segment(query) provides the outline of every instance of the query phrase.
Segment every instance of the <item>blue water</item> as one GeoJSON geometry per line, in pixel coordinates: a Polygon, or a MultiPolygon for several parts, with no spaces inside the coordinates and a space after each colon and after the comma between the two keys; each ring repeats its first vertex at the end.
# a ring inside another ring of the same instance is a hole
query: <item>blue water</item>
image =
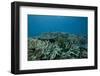
{"type": "Polygon", "coordinates": [[[40,34],[44,32],[65,32],[73,34],[82,35],[87,35],[88,27],[87,29],[88,25],[88,18],[86,17],[70,16],[57,16],[43,15],[28,15],[28,37],[32,37],[40,34]]]}

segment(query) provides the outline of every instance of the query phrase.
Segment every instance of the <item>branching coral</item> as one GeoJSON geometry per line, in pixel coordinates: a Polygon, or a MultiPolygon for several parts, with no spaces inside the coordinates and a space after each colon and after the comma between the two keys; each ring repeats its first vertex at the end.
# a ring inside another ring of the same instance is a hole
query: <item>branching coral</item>
{"type": "Polygon", "coordinates": [[[38,37],[40,38],[29,38],[28,41],[28,59],[29,61],[34,60],[47,60],[62,59],[74,59],[72,58],[76,59],[80,58],[80,59],[89,57],[86,55],[88,55],[87,48],[85,45],[87,45],[87,40],[86,40],[87,38],[82,37],[75,35],[63,33],[46,33],[46,36],[45,34],[41,34],[43,35],[38,37]]]}

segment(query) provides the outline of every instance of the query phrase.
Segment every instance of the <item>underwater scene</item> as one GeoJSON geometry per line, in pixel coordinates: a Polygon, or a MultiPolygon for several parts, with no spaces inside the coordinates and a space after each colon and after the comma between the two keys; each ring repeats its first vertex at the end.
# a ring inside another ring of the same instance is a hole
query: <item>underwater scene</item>
{"type": "Polygon", "coordinates": [[[64,16],[48,15],[29,15],[27,16],[28,22],[28,53],[28,61],[41,60],[51,60],[68,59],[81,59],[88,58],[88,17],[71,16],[64,16]]]}

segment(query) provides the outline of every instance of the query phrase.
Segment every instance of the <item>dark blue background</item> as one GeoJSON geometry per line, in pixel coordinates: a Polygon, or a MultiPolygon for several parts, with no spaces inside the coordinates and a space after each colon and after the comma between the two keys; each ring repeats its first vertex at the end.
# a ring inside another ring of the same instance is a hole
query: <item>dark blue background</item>
{"type": "Polygon", "coordinates": [[[38,35],[43,32],[65,32],[73,34],[82,35],[87,35],[88,19],[87,17],[79,17],[75,16],[77,17],[73,16],[57,16],[43,15],[28,15],[28,37],[32,37],[38,35]]]}

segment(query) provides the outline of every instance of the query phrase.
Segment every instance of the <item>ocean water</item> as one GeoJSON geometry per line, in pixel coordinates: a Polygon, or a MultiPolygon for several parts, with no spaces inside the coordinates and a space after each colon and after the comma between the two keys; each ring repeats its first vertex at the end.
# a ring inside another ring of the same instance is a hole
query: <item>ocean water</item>
{"type": "Polygon", "coordinates": [[[85,36],[83,35],[87,36],[88,28],[88,17],[84,17],[72,16],[60,16],[46,15],[28,15],[28,37],[32,37],[37,36],[42,33],[47,32],[64,32],[72,34],[80,35],[85,36]]]}

